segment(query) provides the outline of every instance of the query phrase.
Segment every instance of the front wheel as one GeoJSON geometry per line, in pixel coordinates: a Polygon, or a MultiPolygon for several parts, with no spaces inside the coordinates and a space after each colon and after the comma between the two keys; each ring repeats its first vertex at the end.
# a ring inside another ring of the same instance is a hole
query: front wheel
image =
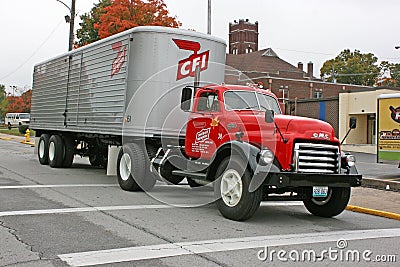
{"type": "Polygon", "coordinates": [[[349,201],[351,192],[351,188],[341,188],[336,187],[332,188],[329,188],[328,193],[326,197],[312,197],[311,189],[306,195],[306,199],[302,200],[307,210],[314,215],[322,217],[332,217],[338,215],[344,211],[349,201]]]}
{"type": "Polygon", "coordinates": [[[143,150],[140,146],[134,143],[130,143],[123,146],[118,156],[117,167],[117,171],[118,181],[122,189],[129,191],[139,191],[141,190],[146,191],[151,190],[154,186],[156,182],[153,176],[146,176],[146,159],[143,150]]]}
{"type": "Polygon", "coordinates": [[[218,168],[217,173],[217,179],[214,184],[214,192],[216,199],[216,205],[223,216],[229,219],[237,221],[243,221],[249,219],[256,211],[260,205],[262,198],[262,187],[259,188],[253,192],[249,192],[249,187],[251,180],[251,174],[247,168],[245,163],[238,156],[232,156],[234,157],[224,159],[218,168]]]}

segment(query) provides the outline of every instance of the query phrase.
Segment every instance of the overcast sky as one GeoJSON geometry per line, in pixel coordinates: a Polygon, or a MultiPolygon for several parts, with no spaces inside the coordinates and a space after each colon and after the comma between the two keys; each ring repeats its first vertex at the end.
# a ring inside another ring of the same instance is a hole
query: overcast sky
{"type": "MultiPolygon", "coordinates": [[[[252,22],[259,21],[259,49],[271,47],[284,60],[296,66],[299,61],[306,63],[310,61],[315,62],[314,75],[319,77],[319,71],[324,61],[333,58],[344,49],[357,49],[364,53],[369,52],[374,53],[380,60],[387,60],[391,62],[400,62],[400,50],[395,50],[393,46],[400,45],[400,1],[395,0],[246,0],[212,0],[212,34],[227,40],[229,22],[241,19],[248,19],[252,22]]],[[[12,84],[23,90],[31,89],[33,65],[67,51],[69,26],[63,19],[69,12],[67,8],[55,0],[0,0],[0,84],[5,84],[9,91],[12,84]]],[[[200,32],[207,32],[207,0],[165,0],[171,15],[176,15],[183,25],[183,29],[194,29],[200,32]]],[[[89,11],[98,0],[75,0],[78,16],[89,11]]],[[[71,0],[65,0],[66,5],[70,5],[71,0]]]]}

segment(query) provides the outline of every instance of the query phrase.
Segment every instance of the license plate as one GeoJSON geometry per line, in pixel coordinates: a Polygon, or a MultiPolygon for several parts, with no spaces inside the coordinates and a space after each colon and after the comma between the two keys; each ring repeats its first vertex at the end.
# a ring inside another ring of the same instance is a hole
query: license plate
{"type": "Polygon", "coordinates": [[[313,186],[313,197],[327,197],[328,193],[328,187],[326,186],[313,186]]]}

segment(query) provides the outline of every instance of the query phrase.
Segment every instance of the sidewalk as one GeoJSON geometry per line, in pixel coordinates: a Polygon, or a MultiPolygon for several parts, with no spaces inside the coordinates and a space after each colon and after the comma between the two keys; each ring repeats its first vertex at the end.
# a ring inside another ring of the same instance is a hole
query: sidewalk
{"type": "MultiPolygon", "coordinates": [[[[7,135],[9,134],[0,133],[0,140],[8,140],[17,142],[21,142],[25,140],[25,137],[21,136],[7,135]]],[[[34,138],[35,137],[31,137],[32,141],[34,138]]]]}

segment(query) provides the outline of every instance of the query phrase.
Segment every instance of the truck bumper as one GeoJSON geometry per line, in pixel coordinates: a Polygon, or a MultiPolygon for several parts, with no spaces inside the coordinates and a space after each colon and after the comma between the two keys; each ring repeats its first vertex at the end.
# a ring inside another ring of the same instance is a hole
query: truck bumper
{"type": "Polygon", "coordinates": [[[272,172],[266,173],[259,172],[254,178],[259,179],[265,178],[263,185],[275,186],[279,188],[288,187],[301,187],[318,186],[341,187],[354,187],[361,186],[362,175],[356,174],[324,174],[302,173],[298,173],[282,172],[276,173],[272,172]]]}

